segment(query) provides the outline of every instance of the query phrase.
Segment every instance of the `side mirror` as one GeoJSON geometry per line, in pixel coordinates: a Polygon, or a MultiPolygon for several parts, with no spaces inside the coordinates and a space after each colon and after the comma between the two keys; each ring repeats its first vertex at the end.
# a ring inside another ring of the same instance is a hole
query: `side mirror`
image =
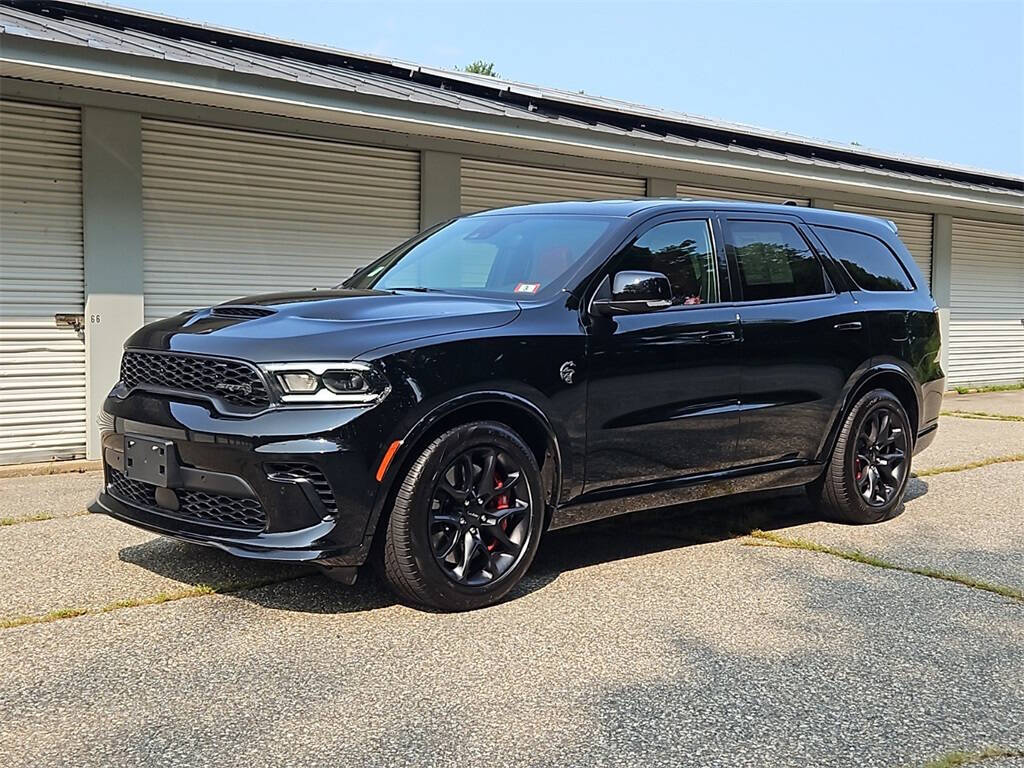
{"type": "Polygon", "coordinates": [[[642,271],[623,271],[615,274],[609,282],[608,276],[603,280],[591,303],[591,312],[602,315],[612,315],[649,313],[672,306],[672,289],[668,278],[662,273],[642,271]]]}

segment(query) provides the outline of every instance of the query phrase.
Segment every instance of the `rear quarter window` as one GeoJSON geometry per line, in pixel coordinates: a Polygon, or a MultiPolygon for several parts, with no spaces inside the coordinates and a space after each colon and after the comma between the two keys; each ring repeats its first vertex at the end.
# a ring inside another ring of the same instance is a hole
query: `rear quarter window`
{"type": "Polygon", "coordinates": [[[874,236],[847,230],[814,225],[813,230],[822,241],[831,255],[842,263],[850,277],[861,290],[878,292],[891,291],[913,291],[914,285],[890,247],[874,236]]]}

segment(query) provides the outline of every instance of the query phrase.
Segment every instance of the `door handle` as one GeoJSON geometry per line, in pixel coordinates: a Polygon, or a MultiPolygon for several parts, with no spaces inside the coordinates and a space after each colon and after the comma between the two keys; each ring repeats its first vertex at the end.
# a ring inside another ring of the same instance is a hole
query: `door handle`
{"type": "Polygon", "coordinates": [[[838,323],[834,325],[834,329],[840,331],[854,331],[862,329],[862,323],[859,321],[851,321],[849,322],[838,323]]]}
{"type": "Polygon", "coordinates": [[[733,331],[720,331],[718,332],[708,332],[701,335],[700,340],[704,343],[714,344],[719,343],[729,343],[737,340],[737,334],[733,331]]]}

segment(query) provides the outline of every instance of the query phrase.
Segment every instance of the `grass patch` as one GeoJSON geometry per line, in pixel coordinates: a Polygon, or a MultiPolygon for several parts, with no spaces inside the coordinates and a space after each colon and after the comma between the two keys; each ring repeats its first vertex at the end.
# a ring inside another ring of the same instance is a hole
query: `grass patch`
{"type": "Polygon", "coordinates": [[[1024,422],[1024,416],[1000,414],[978,411],[943,410],[939,415],[946,416],[950,416],[962,418],[1017,422],[1024,422]]]}
{"type": "Polygon", "coordinates": [[[287,578],[267,579],[238,582],[227,582],[214,585],[200,584],[189,587],[161,592],[147,597],[126,599],[113,602],[95,608],[66,608],[43,614],[16,617],[9,619],[0,619],[0,630],[35,624],[47,623],[87,615],[97,615],[130,608],[154,605],[185,599],[218,594],[229,594],[285,582],[308,576],[308,572],[287,578]]]}
{"type": "Polygon", "coordinates": [[[0,527],[6,526],[10,526],[22,523],[44,521],[54,519],[56,515],[48,513],[41,513],[24,517],[4,517],[0,518],[0,527]]]}
{"type": "Polygon", "coordinates": [[[772,532],[754,530],[748,535],[759,545],[803,550],[817,553],[826,554],[843,559],[883,569],[894,570],[951,582],[1024,602],[1024,591],[1014,588],[982,581],[965,575],[925,567],[905,566],[856,550],[843,550],[803,539],[786,537],[772,532]]]}
{"type": "Polygon", "coordinates": [[[989,759],[1012,758],[1024,757],[1024,749],[1010,749],[999,747],[989,747],[982,750],[969,752],[965,751],[953,751],[925,764],[922,768],[955,768],[975,764],[989,759]]]}
{"type": "Polygon", "coordinates": [[[23,523],[37,522],[57,519],[58,517],[71,518],[90,514],[86,509],[69,515],[60,516],[50,513],[40,513],[23,517],[4,517],[0,518],[0,527],[17,525],[23,523]]]}
{"type": "Polygon", "coordinates": [[[1024,380],[1018,382],[1006,384],[983,386],[958,386],[954,387],[955,391],[959,394],[1011,391],[1024,389],[1024,380]]]}
{"type": "Polygon", "coordinates": [[[0,620],[0,628],[9,628],[32,624],[48,623],[64,619],[72,618],[83,615],[89,612],[87,609],[74,609],[70,608],[52,611],[41,615],[16,617],[12,619],[0,620]]]}
{"type": "Polygon", "coordinates": [[[1024,461],[1024,453],[1013,454],[989,458],[961,464],[940,466],[921,470],[913,472],[913,476],[919,477],[923,477],[978,468],[995,464],[1024,461]]]}

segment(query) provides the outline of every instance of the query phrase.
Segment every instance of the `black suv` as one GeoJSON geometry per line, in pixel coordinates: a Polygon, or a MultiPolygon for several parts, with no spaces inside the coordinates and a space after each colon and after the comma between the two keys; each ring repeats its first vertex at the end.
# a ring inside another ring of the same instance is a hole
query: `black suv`
{"type": "Polygon", "coordinates": [[[935,437],[944,385],[937,310],[923,278],[890,222],[858,215],[775,205],[643,200],[532,205],[465,216],[428,230],[359,271],[336,289],[262,295],[189,312],[145,326],[126,342],[119,381],[103,405],[105,486],[94,507],[133,525],[249,558],[311,562],[350,584],[359,565],[373,559],[394,591],[410,602],[442,609],[470,609],[500,600],[528,570],[544,531],[643,508],[740,492],[805,485],[826,517],[856,523],[878,522],[898,514],[913,456],[935,437]]]}

